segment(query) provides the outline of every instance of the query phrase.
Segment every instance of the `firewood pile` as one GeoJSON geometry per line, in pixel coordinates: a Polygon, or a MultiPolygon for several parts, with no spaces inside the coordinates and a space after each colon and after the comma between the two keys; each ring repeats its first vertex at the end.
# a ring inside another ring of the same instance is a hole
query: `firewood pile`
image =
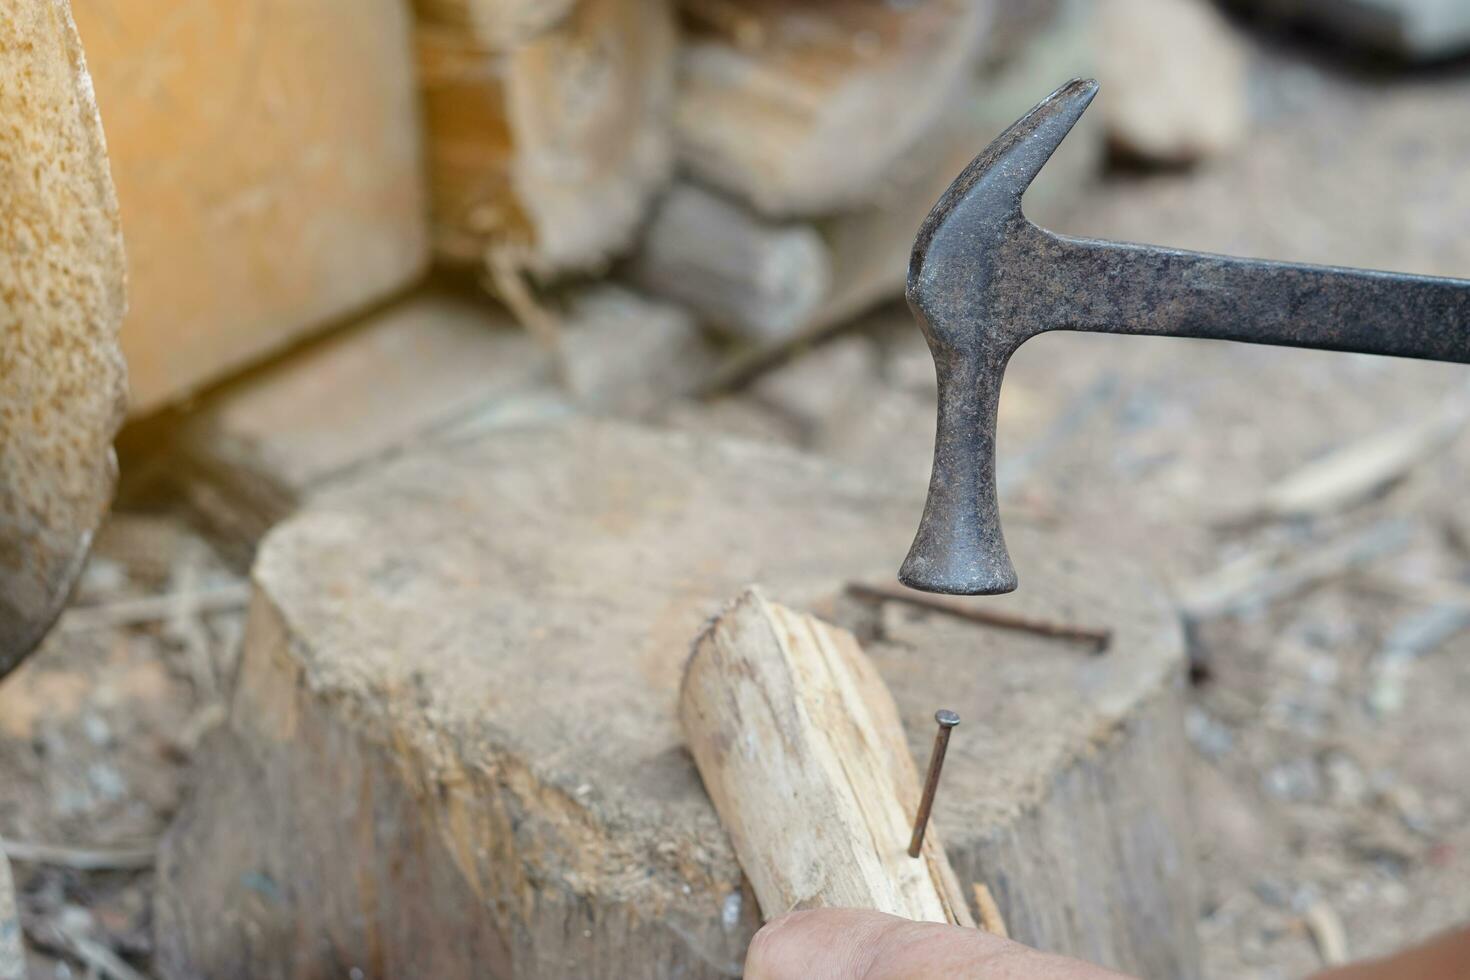
{"type": "Polygon", "coordinates": [[[76,0],[76,18],[95,80],[127,244],[129,311],[120,336],[130,371],[132,420],[165,417],[169,458],[143,475],[165,474],[242,561],[268,528],[337,476],[449,434],[586,410],[645,420],[688,395],[734,388],[800,345],[901,294],[915,229],[952,177],[1007,124],[1068,76],[1097,73],[1119,91],[1119,111],[1089,114],[1026,198],[1033,219],[1054,223],[1086,195],[1109,140],[1129,156],[1176,163],[1224,151],[1243,131],[1241,56],[1218,14],[1195,0],[1139,0],[1095,10],[1090,1],[822,0],[796,4],[767,0],[419,0],[410,11],[394,0],[309,0],[265,23],[248,7],[212,1],[174,25],[144,4],[76,0]],[[1132,38],[1156,20],[1192,55],[1139,61],[1108,37],[1132,38]],[[148,45],[179,43],[191,53],[164,69],[146,69],[148,45]],[[1188,108],[1204,91],[1213,106],[1203,114],[1188,108]]]}
{"type": "MultiPolygon", "coordinates": [[[[746,350],[785,344],[837,323],[900,291],[914,229],[953,174],[1019,112],[1069,76],[1098,71],[1099,26],[1087,1],[823,0],[796,4],[767,0],[418,0],[410,12],[394,0],[308,0],[267,19],[252,7],[211,0],[175,22],[147,4],[75,0],[75,15],[97,91],[127,239],[130,313],[123,332],[135,418],[181,402],[422,284],[431,264],[472,277],[545,346],[560,347],[563,287],[612,278],[746,350]],[[178,53],[164,66],[149,60],[160,45],[178,53]]],[[[1227,105],[1207,123],[1172,110],[1148,77],[1116,80],[1153,122],[1109,122],[1137,153],[1173,160],[1211,153],[1238,136],[1239,70],[1227,48],[1199,81],[1227,105]]],[[[1100,126],[1072,138],[1028,203],[1041,220],[1077,200],[1099,156],[1100,126]]],[[[1125,21],[1146,23],[1181,6],[1180,21],[1217,16],[1185,0],[1143,0],[1125,21]]]]}

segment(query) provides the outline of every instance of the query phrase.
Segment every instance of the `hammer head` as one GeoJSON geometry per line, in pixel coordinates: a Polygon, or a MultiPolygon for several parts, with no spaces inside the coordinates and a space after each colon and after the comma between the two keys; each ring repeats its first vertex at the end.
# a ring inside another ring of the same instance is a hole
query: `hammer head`
{"type": "Polygon", "coordinates": [[[959,175],[930,212],[915,240],[907,282],[907,298],[935,359],[939,401],[935,454],[928,498],[918,532],[898,577],[905,585],[925,591],[969,596],[1013,592],[1018,581],[1002,535],[995,483],[995,441],[1000,388],[1004,370],[1013,351],[1031,335],[1065,325],[1049,321],[1055,305],[1033,269],[1046,262],[1047,236],[1022,215],[1023,193],[1096,95],[1097,82],[1079,79],[1068,82],[1004,132],[959,175]]]}

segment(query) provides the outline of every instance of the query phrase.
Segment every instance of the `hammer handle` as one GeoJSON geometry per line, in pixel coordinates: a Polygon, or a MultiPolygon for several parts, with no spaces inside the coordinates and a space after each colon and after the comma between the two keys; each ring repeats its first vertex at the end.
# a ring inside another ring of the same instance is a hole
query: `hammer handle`
{"type": "Polygon", "coordinates": [[[1070,238],[1043,232],[1055,241],[1061,260],[1070,264],[1078,281],[1100,284],[1077,298],[1075,320],[1054,325],[1059,329],[1201,338],[1470,363],[1470,281],[1336,267],[1296,264],[1070,238]]]}

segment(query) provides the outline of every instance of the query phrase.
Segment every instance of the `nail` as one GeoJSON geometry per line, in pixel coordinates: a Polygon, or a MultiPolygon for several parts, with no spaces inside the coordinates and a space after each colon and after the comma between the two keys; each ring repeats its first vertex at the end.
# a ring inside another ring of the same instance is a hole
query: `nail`
{"type": "Polygon", "coordinates": [[[910,857],[917,858],[920,854],[951,732],[960,722],[959,716],[953,711],[941,708],[934,716],[938,727],[908,851],[910,857]]]}

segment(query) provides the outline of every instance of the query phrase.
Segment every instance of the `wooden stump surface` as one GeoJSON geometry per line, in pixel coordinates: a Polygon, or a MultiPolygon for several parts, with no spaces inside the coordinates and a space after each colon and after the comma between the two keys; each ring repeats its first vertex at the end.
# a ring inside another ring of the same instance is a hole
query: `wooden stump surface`
{"type": "Polygon", "coordinates": [[[884,490],[870,477],[774,448],[585,421],[479,437],[399,461],[330,489],[266,539],[254,571],[257,590],[230,720],[205,747],[194,794],[162,850],[157,911],[159,962],[166,975],[304,977],[359,968],[368,976],[735,976],[758,917],[729,844],[684,746],[674,710],[681,667],[701,624],[747,582],[853,631],[893,692],[916,760],[928,753],[935,707],[951,707],[967,720],[954,739],[934,820],[962,884],[986,882],[1019,939],[1151,976],[1197,976],[1192,869],[1183,805],[1179,630],[1167,604],[1119,555],[1089,555],[1074,542],[1011,520],[1012,547],[1028,578],[1025,592],[986,606],[1113,629],[1109,652],[848,595],[846,579],[891,579],[917,518],[923,487],[884,490]]]}

